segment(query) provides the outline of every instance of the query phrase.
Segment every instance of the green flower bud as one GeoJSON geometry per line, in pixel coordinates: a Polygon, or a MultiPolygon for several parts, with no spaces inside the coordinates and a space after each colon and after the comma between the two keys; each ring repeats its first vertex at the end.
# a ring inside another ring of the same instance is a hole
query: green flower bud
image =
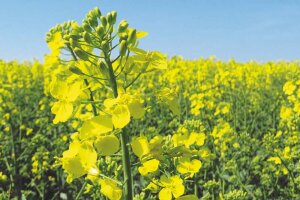
{"type": "Polygon", "coordinates": [[[128,28],[128,24],[129,25],[127,21],[123,20],[119,23],[118,32],[121,33],[123,32],[128,28]]]}
{"type": "Polygon", "coordinates": [[[98,25],[98,23],[97,18],[93,17],[89,17],[88,19],[89,23],[92,27],[97,27],[98,25]]]}
{"type": "Polygon", "coordinates": [[[112,17],[112,20],[110,24],[115,24],[116,22],[117,16],[117,12],[116,11],[112,11],[111,13],[112,17]]]}
{"type": "Polygon", "coordinates": [[[127,40],[129,44],[134,44],[135,43],[137,38],[136,33],[136,29],[133,29],[129,31],[128,38],[127,40]]]}
{"type": "Polygon", "coordinates": [[[87,61],[88,59],[88,54],[79,48],[77,47],[74,48],[74,53],[81,59],[87,61]]]}
{"type": "Polygon", "coordinates": [[[112,17],[112,13],[110,11],[109,14],[108,12],[106,17],[107,19],[107,23],[110,25],[114,24],[112,23],[113,21],[112,17]]]}
{"type": "Polygon", "coordinates": [[[81,36],[80,34],[72,34],[71,32],[70,38],[77,41],[78,40],[82,37],[81,36]]]}
{"type": "Polygon", "coordinates": [[[114,169],[116,165],[117,167],[117,165],[116,161],[112,160],[111,163],[111,165],[114,169]]]}
{"type": "Polygon", "coordinates": [[[109,50],[109,42],[106,40],[105,40],[101,42],[101,48],[104,52],[108,52],[109,50]]]}
{"type": "Polygon", "coordinates": [[[69,42],[71,46],[71,47],[75,48],[73,47],[78,47],[79,45],[77,41],[78,40],[76,40],[72,38],[71,39],[70,37],[69,42]]]}
{"type": "Polygon", "coordinates": [[[84,30],[87,32],[91,32],[92,30],[88,23],[89,22],[84,21],[82,25],[84,30]]]}
{"type": "Polygon", "coordinates": [[[108,163],[107,170],[109,172],[111,172],[112,166],[109,164],[108,163]]]}
{"type": "Polygon", "coordinates": [[[94,8],[94,12],[98,18],[99,17],[101,16],[101,12],[99,8],[97,7],[94,8]]]}
{"type": "Polygon", "coordinates": [[[122,40],[120,44],[119,54],[122,56],[124,56],[126,54],[127,46],[126,40],[122,40]]]}
{"type": "Polygon", "coordinates": [[[125,32],[123,34],[122,32],[119,36],[121,41],[122,40],[127,40],[128,36],[129,35],[125,32]]]}
{"type": "Polygon", "coordinates": [[[108,73],[107,68],[105,64],[102,60],[98,60],[97,65],[98,66],[99,66],[100,71],[102,74],[103,75],[106,77],[108,76],[108,73]]]}
{"type": "Polygon", "coordinates": [[[65,34],[63,37],[64,40],[68,41],[70,39],[70,35],[69,34],[65,34]]]}
{"type": "Polygon", "coordinates": [[[89,33],[87,32],[83,32],[83,37],[85,41],[85,42],[90,43],[92,43],[92,39],[89,33]]]}
{"type": "Polygon", "coordinates": [[[107,20],[105,16],[101,16],[100,19],[102,25],[104,28],[107,24],[107,20]]]}
{"type": "Polygon", "coordinates": [[[79,75],[84,75],[84,74],[79,68],[75,66],[72,66],[68,69],[73,73],[79,75]]]}
{"type": "Polygon", "coordinates": [[[96,30],[97,34],[102,38],[104,36],[105,32],[105,28],[101,25],[97,27],[96,30]]]}
{"type": "Polygon", "coordinates": [[[117,171],[121,171],[122,169],[122,165],[119,165],[117,169],[117,171]]]}

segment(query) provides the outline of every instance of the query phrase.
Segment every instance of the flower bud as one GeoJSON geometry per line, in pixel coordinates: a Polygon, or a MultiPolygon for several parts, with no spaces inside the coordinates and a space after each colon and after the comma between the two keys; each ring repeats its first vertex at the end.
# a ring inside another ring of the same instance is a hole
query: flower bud
{"type": "Polygon", "coordinates": [[[72,66],[68,69],[73,73],[79,75],[84,75],[84,74],[79,68],[75,66],[72,66]]]}
{"type": "Polygon", "coordinates": [[[101,25],[97,27],[96,30],[97,34],[102,38],[104,36],[105,32],[105,28],[101,25]]]}
{"type": "Polygon", "coordinates": [[[97,7],[94,8],[94,12],[98,18],[99,17],[101,16],[101,12],[99,8],[97,7]]]}
{"type": "Polygon", "coordinates": [[[105,16],[101,16],[100,19],[102,25],[104,28],[107,24],[107,20],[105,16]]]}
{"type": "Polygon", "coordinates": [[[128,27],[128,22],[124,20],[123,20],[119,23],[118,32],[120,33],[124,32],[128,27]]]}
{"type": "Polygon", "coordinates": [[[112,17],[112,20],[110,24],[112,25],[116,23],[117,16],[117,12],[116,11],[112,11],[111,13],[112,17]]]}
{"type": "Polygon", "coordinates": [[[70,37],[69,42],[72,48],[73,46],[73,48],[79,46],[78,42],[76,42],[78,41],[72,38],[71,39],[70,37]]]}
{"type": "Polygon", "coordinates": [[[82,25],[84,30],[87,32],[91,32],[92,30],[88,23],[89,22],[84,21],[82,25]]]}
{"type": "Polygon", "coordinates": [[[120,41],[123,40],[127,40],[128,36],[129,35],[125,32],[120,34],[119,35],[120,41]]]}
{"type": "Polygon", "coordinates": [[[126,40],[122,40],[120,44],[120,48],[119,52],[120,56],[124,56],[126,53],[127,49],[127,45],[126,40]]]}
{"type": "Polygon", "coordinates": [[[68,41],[70,39],[70,35],[69,34],[65,34],[63,37],[64,40],[68,41]]]}
{"type": "Polygon", "coordinates": [[[107,171],[110,172],[112,168],[113,167],[109,164],[107,167],[107,171]]]}
{"type": "Polygon", "coordinates": [[[106,40],[105,40],[101,42],[101,47],[104,52],[108,52],[109,50],[109,42],[106,40]]]}
{"type": "Polygon", "coordinates": [[[114,24],[111,22],[113,22],[112,15],[112,14],[110,11],[109,14],[108,12],[106,16],[107,19],[107,23],[110,25],[114,24]]]}
{"type": "Polygon", "coordinates": [[[133,29],[129,31],[128,38],[127,40],[129,44],[134,44],[135,43],[137,38],[136,35],[136,29],[133,29]]]}
{"type": "Polygon", "coordinates": [[[88,54],[79,48],[77,47],[74,48],[74,53],[81,59],[87,61],[88,59],[88,54]]]}
{"type": "Polygon", "coordinates": [[[98,23],[97,18],[93,17],[89,17],[88,19],[89,23],[92,27],[97,27],[98,25],[98,23]]]}
{"type": "Polygon", "coordinates": [[[88,34],[85,30],[85,32],[83,32],[83,35],[84,41],[88,43],[92,43],[92,39],[90,35],[89,36],[89,32],[88,34]]]}

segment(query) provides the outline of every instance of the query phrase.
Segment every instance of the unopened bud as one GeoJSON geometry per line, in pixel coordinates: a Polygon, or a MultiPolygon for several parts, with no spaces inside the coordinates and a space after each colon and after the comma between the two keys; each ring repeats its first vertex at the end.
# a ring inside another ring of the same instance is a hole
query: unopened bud
{"type": "Polygon", "coordinates": [[[69,42],[71,46],[72,48],[73,46],[73,48],[78,46],[79,45],[77,41],[78,40],[76,40],[72,38],[71,39],[70,37],[69,42]]]}
{"type": "Polygon", "coordinates": [[[108,74],[107,68],[104,62],[100,60],[97,62],[97,66],[99,66],[100,72],[106,77],[108,74]]]}
{"type": "Polygon", "coordinates": [[[120,33],[124,32],[128,27],[128,22],[124,20],[123,20],[119,23],[118,32],[120,33]]]}
{"type": "Polygon", "coordinates": [[[77,47],[75,47],[74,51],[77,56],[81,59],[87,61],[88,59],[88,54],[79,48],[77,47]]]}
{"type": "Polygon", "coordinates": [[[90,33],[84,32],[83,33],[83,37],[85,41],[85,42],[90,43],[92,43],[92,40],[90,35],[88,34],[90,33]]]}
{"type": "Polygon", "coordinates": [[[107,20],[105,16],[101,16],[100,19],[102,26],[104,26],[104,28],[107,24],[107,20]]]}
{"type": "Polygon", "coordinates": [[[82,27],[83,25],[83,29],[87,32],[91,32],[92,30],[88,23],[84,21],[82,27]]]}
{"type": "Polygon", "coordinates": [[[134,44],[135,43],[137,38],[136,35],[136,29],[133,29],[129,31],[128,38],[127,40],[129,44],[134,44]]]}
{"type": "Polygon", "coordinates": [[[95,6],[94,11],[98,18],[99,17],[101,16],[101,12],[99,8],[97,6],[96,8],[95,6]]]}
{"type": "Polygon", "coordinates": [[[111,13],[112,17],[112,20],[110,24],[112,25],[116,23],[117,16],[117,12],[116,11],[112,11],[111,13]]]}
{"type": "Polygon", "coordinates": [[[88,18],[89,24],[93,27],[97,27],[98,26],[98,22],[96,17],[90,17],[88,18]]]}
{"type": "Polygon", "coordinates": [[[106,40],[105,40],[101,42],[101,47],[104,52],[108,52],[109,50],[109,42],[106,40]]]}
{"type": "Polygon", "coordinates": [[[98,26],[96,29],[97,34],[102,38],[104,36],[105,32],[105,28],[101,25],[102,26],[98,26]]]}
{"type": "Polygon", "coordinates": [[[120,44],[120,51],[119,49],[120,56],[124,56],[126,53],[127,49],[127,45],[126,40],[122,40],[120,44]]]}
{"type": "Polygon", "coordinates": [[[125,32],[123,34],[122,32],[119,36],[121,41],[122,40],[127,40],[128,36],[129,35],[125,32]]]}
{"type": "Polygon", "coordinates": [[[111,22],[113,22],[112,15],[112,14],[110,11],[109,14],[108,12],[106,16],[107,19],[107,23],[110,25],[114,24],[111,22]]]}
{"type": "Polygon", "coordinates": [[[79,68],[75,66],[72,66],[68,69],[73,73],[79,75],[84,75],[84,74],[79,68]]]}

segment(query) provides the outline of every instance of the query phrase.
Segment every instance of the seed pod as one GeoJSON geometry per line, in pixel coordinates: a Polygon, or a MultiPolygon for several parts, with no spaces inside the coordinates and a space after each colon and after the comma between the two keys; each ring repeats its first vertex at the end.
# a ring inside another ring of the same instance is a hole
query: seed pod
{"type": "Polygon", "coordinates": [[[104,36],[105,32],[105,28],[101,25],[97,27],[96,30],[97,34],[102,38],[104,36]]]}
{"type": "Polygon", "coordinates": [[[77,47],[75,47],[74,50],[75,54],[81,59],[87,61],[88,59],[88,54],[82,50],[77,47]]]}
{"type": "Polygon", "coordinates": [[[120,47],[119,52],[120,56],[124,56],[126,54],[127,46],[126,40],[122,40],[120,44],[120,47]]]}
{"type": "Polygon", "coordinates": [[[101,16],[100,19],[102,25],[104,28],[107,24],[107,20],[105,16],[101,16]]]}
{"type": "Polygon", "coordinates": [[[128,25],[127,21],[123,20],[119,23],[118,30],[118,32],[121,33],[125,31],[126,31],[127,27],[128,29],[128,25]]]}
{"type": "Polygon", "coordinates": [[[127,40],[129,44],[134,44],[135,43],[137,38],[136,35],[136,29],[133,29],[129,31],[128,38],[127,40]]]}

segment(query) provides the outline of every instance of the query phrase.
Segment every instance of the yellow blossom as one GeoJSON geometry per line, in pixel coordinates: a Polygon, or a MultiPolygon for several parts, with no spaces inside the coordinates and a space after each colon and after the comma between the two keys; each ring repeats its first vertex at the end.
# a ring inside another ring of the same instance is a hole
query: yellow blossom
{"type": "Polygon", "coordinates": [[[182,179],[178,176],[174,176],[168,177],[164,175],[160,177],[160,184],[162,185],[163,189],[160,190],[159,195],[159,200],[172,200],[172,197],[178,198],[184,194],[185,190],[182,179]]]}
{"type": "Polygon", "coordinates": [[[101,193],[109,199],[112,200],[120,200],[122,196],[122,190],[121,188],[117,186],[117,183],[113,181],[108,179],[105,179],[100,181],[101,189],[101,193]]]}

